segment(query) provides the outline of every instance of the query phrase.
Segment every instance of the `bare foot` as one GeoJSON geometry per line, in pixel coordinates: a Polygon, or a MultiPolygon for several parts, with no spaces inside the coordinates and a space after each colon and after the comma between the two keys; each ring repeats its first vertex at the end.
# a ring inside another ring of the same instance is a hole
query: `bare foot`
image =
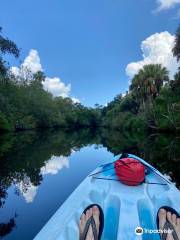
{"type": "MultiPolygon", "coordinates": [[[[100,226],[99,217],[100,213],[98,208],[97,206],[93,206],[93,207],[86,211],[86,214],[82,214],[79,225],[79,229],[80,235],[81,236],[84,230],[86,223],[91,216],[93,216],[94,219],[96,224],[97,234],[98,236],[99,232],[99,224],[100,226]]],[[[93,232],[92,229],[91,225],[90,225],[86,238],[86,240],[94,240],[93,232]]]]}
{"type": "MultiPolygon", "coordinates": [[[[172,224],[179,239],[180,240],[180,218],[177,218],[175,214],[171,214],[171,212],[167,212],[164,208],[160,209],[158,214],[159,220],[159,227],[162,231],[163,230],[165,222],[166,222],[166,219],[168,219],[168,221],[172,224]]],[[[174,240],[172,233],[168,233],[167,238],[166,240],[174,240]]],[[[162,234],[161,235],[162,237],[162,234]]]]}

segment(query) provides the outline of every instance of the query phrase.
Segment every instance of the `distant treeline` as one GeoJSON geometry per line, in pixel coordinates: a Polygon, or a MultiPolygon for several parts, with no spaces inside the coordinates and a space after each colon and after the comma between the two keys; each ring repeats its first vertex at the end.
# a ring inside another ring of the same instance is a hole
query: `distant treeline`
{"type": "MultiPolygon", "coordinates": [[[[156,64],[147,65],[136,74],[132,80],[128,92],[125,96],[119,95],[105,107],[97,105],[93,108],[86,107],[79,103],[74,103],[71,98],[55,97],[43,88],[43,81],[45,81],[45,75],[42,71],[34,74],[30,73],[22,75],[20,79],[11,73],[8,63],[4,59],[4,55],[9,53],[19,58],[19,50],[15,43],[7,38],[3,37],[0,29],[0,131],[10,131],[40,128],[60,127],[72,130],[87,127],[95,128],[100,126],[108,128],[132,131],[140,131],[144,130],[157,131],[180,131],[180,67],[173,80],[170,80],[167,69],[160,65],[156,64]]],[[[180,58],[180,26],[177,31],[175,45],[173,49],[173,53],[179,62],[180,58]]]]}
{"type": "Polygon", "coordinates": [[[15,43],[8,39],[3,37],[0,30],[0,130],[2,131],[21,130],[39,128],[57,127],[68,128],[95,127],[98,123],[100,119],[100,113],[96,110],[92,108],[88,108],[79,103],[74,103],[71,98],[53,97],[53,95],[47,91],[44,90],[43,83],[45,80],[45,76],[43,72],[38,72],[33,74],[27,69],[26,73],[19,77],[12,74],[8,64],[3,58],[5,54],[13,54],[16,58],[19,57],[19,50],[15,43]]]}

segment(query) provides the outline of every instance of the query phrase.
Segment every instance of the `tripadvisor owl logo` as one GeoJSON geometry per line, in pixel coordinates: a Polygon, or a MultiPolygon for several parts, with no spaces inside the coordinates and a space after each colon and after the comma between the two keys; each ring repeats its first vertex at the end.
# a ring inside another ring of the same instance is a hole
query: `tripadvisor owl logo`
{"type": "Polygon", "coordinates": [[[143,228],[139,227],[136,227],[135,230],[135,234],[138,235],[142,235],[143,233],[143,228]]]}

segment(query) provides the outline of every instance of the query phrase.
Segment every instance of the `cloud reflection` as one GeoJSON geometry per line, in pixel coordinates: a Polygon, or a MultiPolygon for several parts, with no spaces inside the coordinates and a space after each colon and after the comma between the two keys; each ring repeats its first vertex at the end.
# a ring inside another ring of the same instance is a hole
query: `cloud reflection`
{"type": "Polygon", "coordinates": [[[65,167],[68,168],[69,168],[69,161],[67,157],[59,156],[60,157],[56,156],[52,156],[51,159],[46,162],[45,166],[42,167],[41,170],[42,175],[51,174],[53,175],[58,173],[61,169],[65,167]]]}
{"type": "MultiPolygon", "coordinates": [[[[44,175],[50,174],[53,175],[57,174],[61,169],[65,168],[69,168],[69,161],[67,157],[59,156],[55,156],[53,155],[45,164],[41,169],[41,174],[44,175]]],[[[39,186],[34,186],[29,179],[28,183],[27,185],[22,182],[19,183],[18,186],[19,189],[24,198],[27,203],[32,203],[37,193],[38,187],[39,186]]]]}
{"type": "Polygon", "coordinates": [[[37,193],[37,191],[38,187],[33,185],[30,181],[27,187],[26,185],[26,188],[24,188],[24,183],[22,182],[20,182],[18,186],[20,191],[24,198],[27,203],[29,203],[33,202],[34,199],[37,193]]]}

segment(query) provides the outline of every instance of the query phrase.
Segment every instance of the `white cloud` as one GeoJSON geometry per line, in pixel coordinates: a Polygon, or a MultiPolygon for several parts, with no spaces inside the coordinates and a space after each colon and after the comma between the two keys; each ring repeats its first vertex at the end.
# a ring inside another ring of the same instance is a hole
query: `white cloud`
{"type": "Polygon", "coordinates": [[[17,67],[11,67],[11,69],[10,70],[13,75],[18,76],[20,75],[20,69],[17,67]]]}
{"type": "Polygon", "coordinates": [[[22,67],[25,68],[29,69],[32,73],[35,73],[39,71],[43,71],[42,66],[40,62],[40,58],[38,53],[37,50],[31,49],[28,56],[27,56],[22,64],[22,67]]]}
{"type": "Polygon", "coordinates": [[[67,157],[59,156],[53,156],[46,162],[45,166],[42,167],[41,170],[42,175],[51,174],[53,175],[58,173],[61,169],[65,167],[68,168],[69,168],[69,161],[67,157]]]}
{"type": "MultiPolygon", "coordinates": [[[[30,73],[36,73],[39,71],[43,71],[43,70],[38,52],[37,50],[31,49],[28,55],[20,66],[21,67],[11,67],[10,71],[13,74],[21,81],[22,78],[28,78],[29,75],[31,78],[32,74],[30,73]]],[[[65,85],[59,77],[55,77],[51,78],[52,77],[47,77],[45,78],[45,82],[43,82],[43,88],[53,94],[54,97],[60,96],[64,98],[66,97],[70,97],[71,88],[71,84],[69,84],[65,85]]],[[[75,103],[80,102],[77,98],[72,98],[72,101],[75,103]]]]}
{"type": "Polygon", "coordinates": [[[73,103],[80,103],[80,100],[76,98],[72,97],[71,100],[72,98],[73,103]]]}
{"type": "Polygon", "coordinates": [[[37,50],[31,49],[28,56],[26,57],[24,61],[21,65],[20,68],[16,67],[12,67],[11,70],[12,73],[16,76],[25,76],[26,73],[27,75],[27,71],[29,71],[33,73],[33,74],[39,71],[43,71],[42,66],[40,62],[40,58],[38,53],[37,50]]]}
{"type": "Polygon", "coordinates": [[[177,4],[180,3],[180,0],[156,0],[156,1],[158,5],[158,7],[156,11],[157,11],[165,10],[173,7],[177,4]]]}
{"type": "Polygon", "coordinates": [[[48,91],[54,95],[52,96],[60,96],[64,97],[64,98],[69,96],[71,90],[71,86],[70,84],[66,85],[62,82],[60,78],[56,77],[52,78],[46,77],[44,82],[43,83],[44,89],[48,91]]]}
{"type": "Polygon", "coordinates": [[[126,68],[126,74],[130,77],[132,78],[144,65],[151,64],[161,64],[168,69],[170,73],[170,76],[172,79],[178,67],[178,65],[177,61],[175,57],[173,57],[172,49],[174,45],[174,43],[175,37],[169,33],[170,32],[164,31],[166,32],[156,33],[152,35],[146,39],[141,43],[142,57],[143,58],[141,61],[133,62],[129,63],[126,68]]]}

